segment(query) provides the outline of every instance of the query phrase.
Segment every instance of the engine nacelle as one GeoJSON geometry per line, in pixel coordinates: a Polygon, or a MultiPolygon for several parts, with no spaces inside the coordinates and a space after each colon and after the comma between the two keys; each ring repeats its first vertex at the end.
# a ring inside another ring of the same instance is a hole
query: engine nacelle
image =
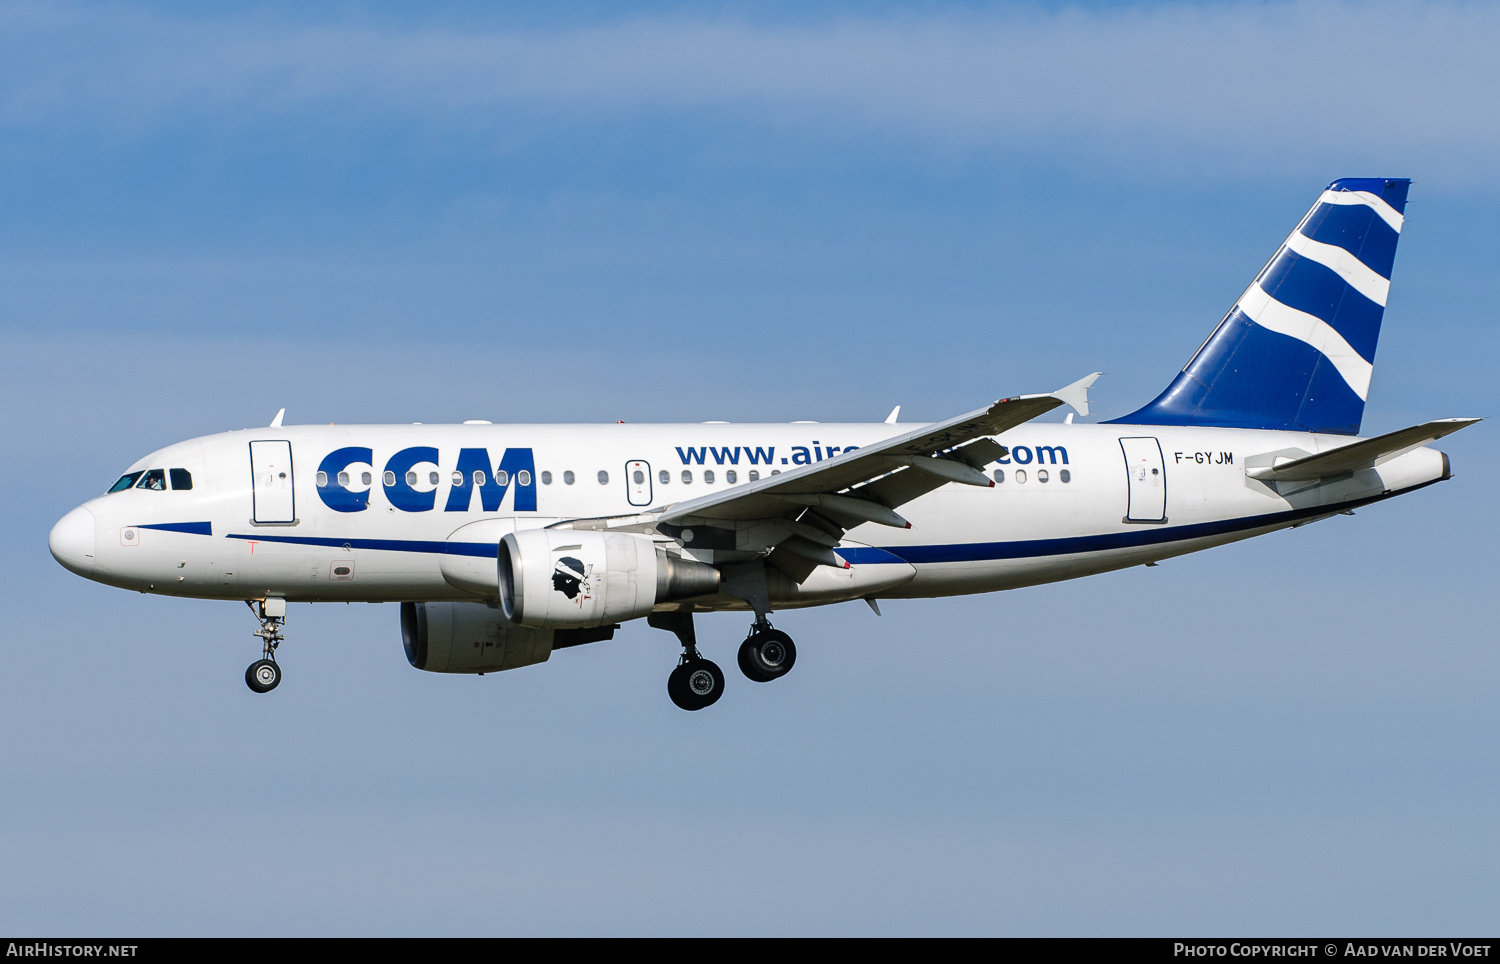
{"type": "Polygon", "coordinates": [[[498,566],[501,609],[518,626],[540,628],[595,627],[647,616],[657,604],[718,592],[720,571],[706,564],[669,555],[646,535],[589,530],[535,529],[505,535],[500,544],[498,566]]]}
{"type": "Polygon", "coordinates": [[[455,602],[403,602],[400,607],[403,645],[409,662],[417,669],[448,673],[479,673],[496,672],[547,661],[554,646],[554,632],[550,629],[535,629],[515,625],[500,611],[479,603],[455,602]]]}

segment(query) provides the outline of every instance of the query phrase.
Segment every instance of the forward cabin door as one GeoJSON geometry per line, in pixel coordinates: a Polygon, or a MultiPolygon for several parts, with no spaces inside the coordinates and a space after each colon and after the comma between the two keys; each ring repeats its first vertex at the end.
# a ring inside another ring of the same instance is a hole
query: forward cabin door
{"type": "Polygon", "coordinates": [[[645,507],[651,505],[653,491],[650,465],[644,461],[631,461],[626,464],[625,471],[629,505],[639,507],[645,507]]]}
{"type": "Polygon", "coordinates": [[[256,524],[290,524],[296,522],[293,489],[293,471],[290,441],[251,441],[250,449],[253,484],[253,510],[252,521],[256,524]]]}
{"type": "Polygon", "coordinates": [[[1163,523],[1167,521],[1165,512],[1166,494],[1164,463],[1158,440],[1154,437],[1120,438],[1128,475],[1128,504],[1127,513],[1123,521],[1135,523],[1163,523]]]}

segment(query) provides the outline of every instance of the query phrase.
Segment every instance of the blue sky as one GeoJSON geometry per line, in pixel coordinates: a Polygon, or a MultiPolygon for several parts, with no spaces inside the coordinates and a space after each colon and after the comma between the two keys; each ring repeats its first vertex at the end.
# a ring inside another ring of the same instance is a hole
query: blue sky
{"type": "MultiPolygon", "coordinates": [[[[450,680],[405,665],[393,606],[292,607],[284,685],[268,700],[242,686],[254,625],[236,605],[139,597],[76,579],[45,552],[49,525],[143,453],[182,438],[266,422],[283,405],[290,421],[735,421],[946,417],[1004,394],[1051,389],[1096,369],[1101,414],[1127,413],[1163,388],[1326,183],[1341,175],[1415,178],[1364,428],[1378,433],[1432,417],[1493,414],[1500,123],[1495,112],[1500,12],[1480,3],[1211,3],[1207,4],[768,4],[394,5],[0,4],[0,340],[7,462],[0,569],[13,622],[0,702],[0,922],[33,933],[1429,934],[1487,932],[1500,891],[1491,593],[1496,517],[1484,485],[1497,466],[1487,422],[1448,440],[1453,482],[1343,518],[1161,565],[999,596],[787,613],[780,622],[802,645],[796,673],[771,687],[737,679],[711,712],[683,714],[663,694],[675,642],[642,626],[518,672],[450,680]]],[[[702,619],[707,654],[731,665],[742,618],[702,619]]]]}

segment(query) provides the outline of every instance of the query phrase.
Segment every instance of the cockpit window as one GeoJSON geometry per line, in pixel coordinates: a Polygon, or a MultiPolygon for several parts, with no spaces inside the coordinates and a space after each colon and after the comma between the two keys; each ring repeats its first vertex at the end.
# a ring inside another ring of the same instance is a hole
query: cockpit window
{"type": "Polygon", "coordinates": [[[112,493],[123,491],[132,487],[144,472],[139,472],[128,473],[122,476],[107,492],[112,493]]]}
{"type": "Polygon", "coordinates": [[[138,488],[159,491],[166,490],[166,482],[165,471],[161,469],[153,469],[145,472],[136,486],[138,488]]]}
{"type": "Polygon", "coordinates": [[[180,468],[173,468],[169,470],[172,490],[191,490],[193,486],[191,474],[188,470],[180,468]]]}

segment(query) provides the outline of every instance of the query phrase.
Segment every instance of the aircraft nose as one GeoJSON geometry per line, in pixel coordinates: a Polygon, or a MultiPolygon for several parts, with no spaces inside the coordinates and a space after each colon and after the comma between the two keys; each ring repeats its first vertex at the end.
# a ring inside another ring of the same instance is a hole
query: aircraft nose
{"type": "Polygon", "coordinates": [[[96,519],[92,512],[84,506],[78,506],[65,515],[54,525],[49,536],[49,548],[55,559],[66,568],[79,575],[89,576],[94,569],[96,552],[96,519]]]}

